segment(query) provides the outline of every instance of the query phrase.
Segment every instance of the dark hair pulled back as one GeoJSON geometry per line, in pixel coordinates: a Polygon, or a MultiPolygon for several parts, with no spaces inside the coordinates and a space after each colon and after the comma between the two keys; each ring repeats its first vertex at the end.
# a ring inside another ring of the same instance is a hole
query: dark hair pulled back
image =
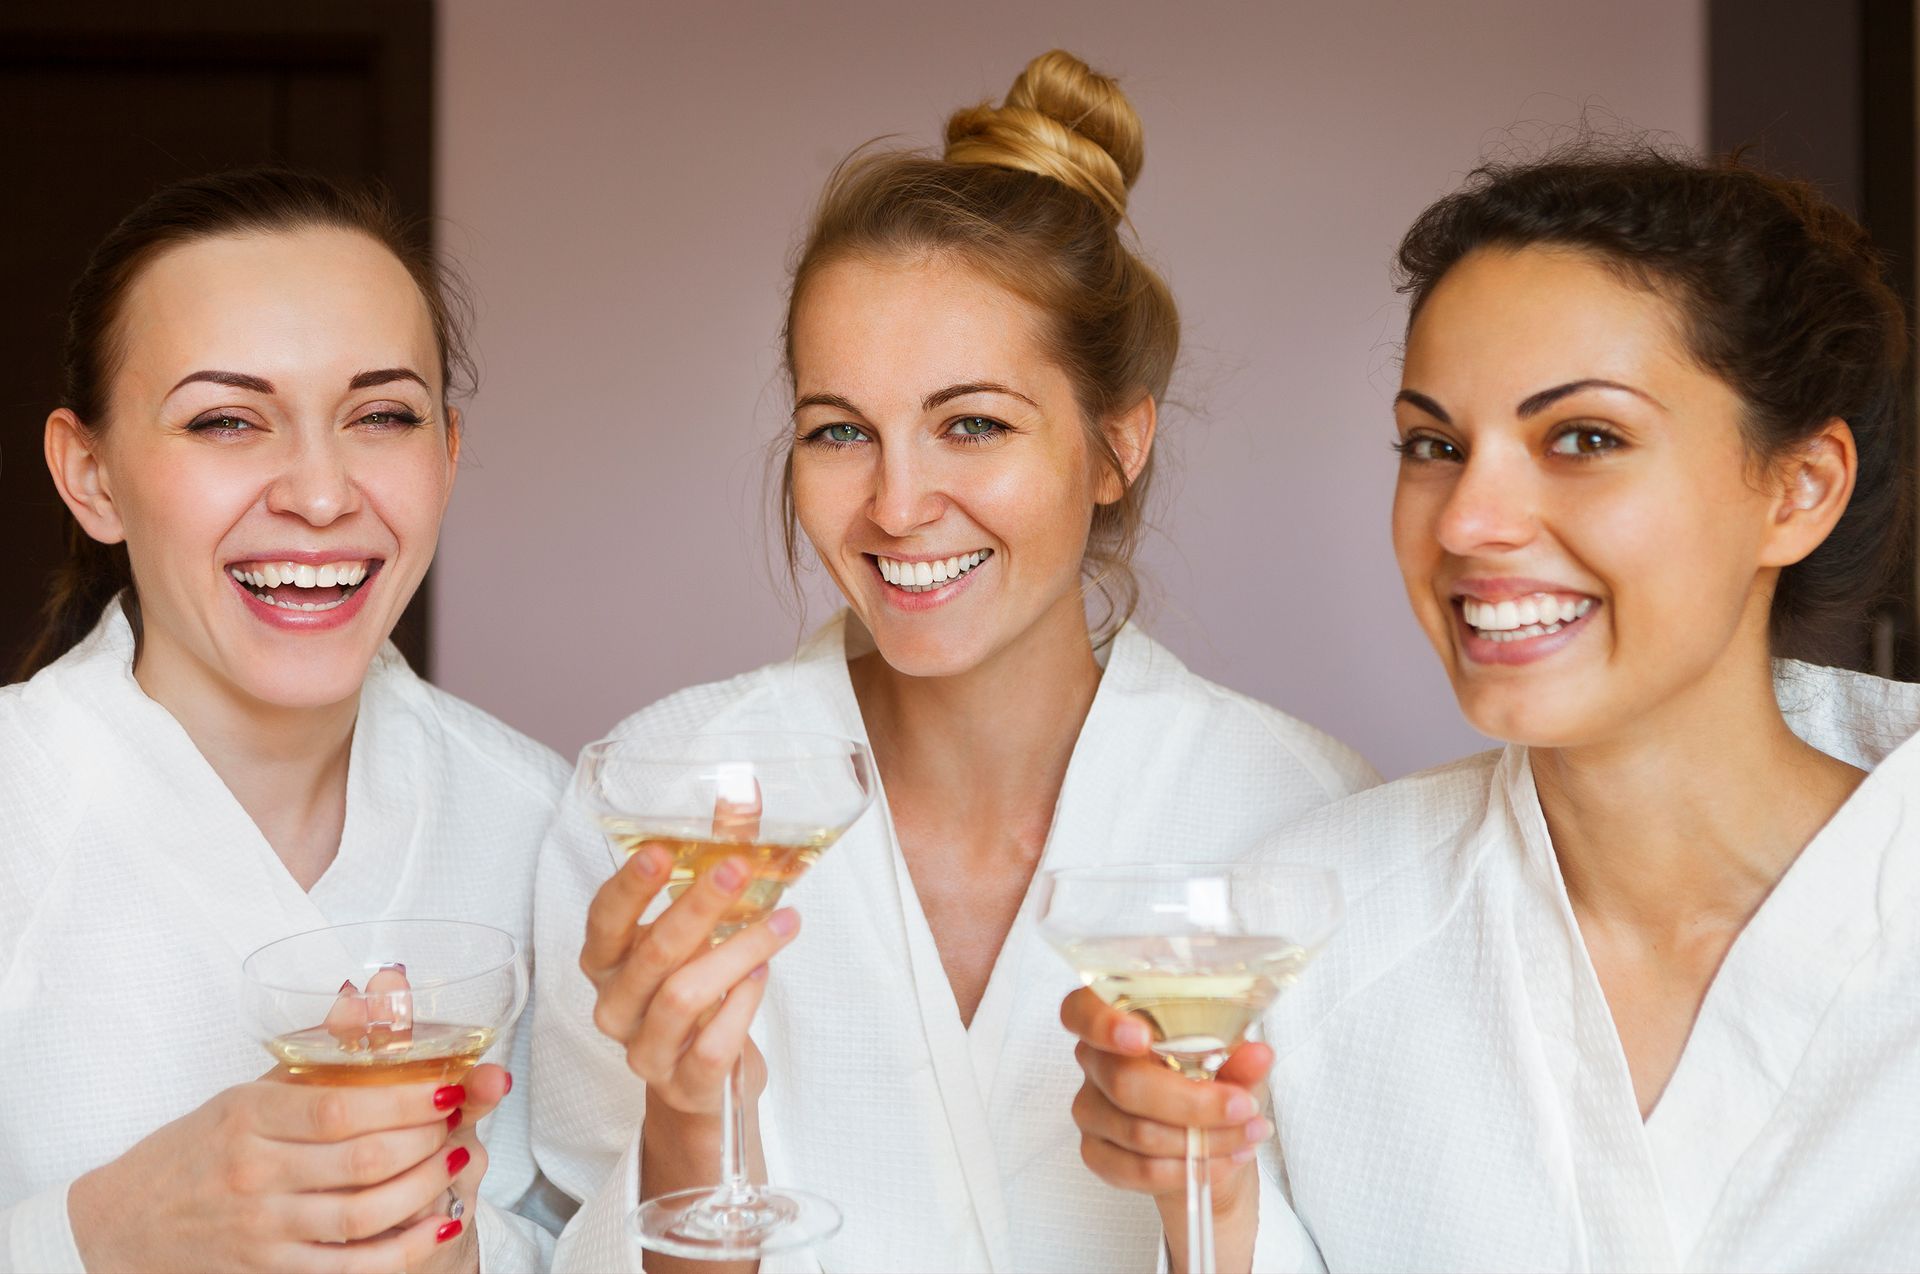
{"type": "MultiPolygon", "coordinates": [[[[444,394],[470,393],[475,377],[465,338],[469,309],[456,277],[432,252],[423,222],[403,215],[384,190],[346,188],[317,175],[263,166],[178,181],[157,191],[114,227],[97,246],[69,295],[61,403],[97,438],[110,425],[112,385],[125,355],[122,315],[129,292],[145,268],[170,249],[210,238],[331,228],[361,232],[390,251],[413,278],[428,309],[439,354],[444,394]]],[[[64,654],[90,631],[108,602],[125,589],[132,619],[138,624],[137,600],[126,545],[95,542],[70,516],[68,556],[56,573],[44,608],[42,629],[18,671],[23,680],[64,654]]]]}
{"type": "Polygon", "coordinates": [[[1425,209],[1398,248],[1397,284],[1411,298],[1409,329],[1444,274],[1475,250],[1548,246],[1588,252],[1623,278],[1662,295],[1678,309],[1692,358],[1734,390],[1745,408],[1742,425],[1750,452],[1763,462],[1782,458],[1836,417],[1850,426],[1858,453],[1858,474],[1849,506],[1826,540],[1808,557],[1781,571],[1770,617],[1775,650],[1790,654],[1858,621],[1863,609],[1880,599],[1904,548],[1898,538],[1909,491],[1903,449],[1910,409],[1906,389],[1909,344],[1904,307],[1884,280],[1882,263],[1862,227],[1808,184],[1744,167],[1736,156],[1708,162],[1648,145],[1585,140],[1530,162],[1494,162],[1472,171],[1462,188],[1425,209]]]}

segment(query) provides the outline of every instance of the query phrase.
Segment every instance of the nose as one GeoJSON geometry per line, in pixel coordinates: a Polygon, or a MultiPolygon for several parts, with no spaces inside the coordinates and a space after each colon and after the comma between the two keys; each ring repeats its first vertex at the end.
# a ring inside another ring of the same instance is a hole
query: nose
{"type": "Polygon", "coordinates": [[[947,504],[927,458],[916,455],[914,445],[909,443],[883,451],[875,473],[875,483],[871,498],[869,516],[875,525],[890,536],[901,537],[940,519],[947,504]]]}
{"type": "Polygon", "coordinates": [[[1439,510],[1434,533],[1441,547],[1452,556],[1463,557],[1496,553],[1526,546],[1535,536],[1539,525],[1538,488],[1533,470],[1524,455],[1508,456],[1500,448],[1481,448],[1469,454],[1439,510]]]}
{"type": "Polygon", "coordinates": [[[357,510],[362,497],[341,445],[330,431],[324,438],[304,437],[287,456],[286,463],[270,484],[266,496],[269,511],[296,516],[314,527],[324,527],[357,510]]]}

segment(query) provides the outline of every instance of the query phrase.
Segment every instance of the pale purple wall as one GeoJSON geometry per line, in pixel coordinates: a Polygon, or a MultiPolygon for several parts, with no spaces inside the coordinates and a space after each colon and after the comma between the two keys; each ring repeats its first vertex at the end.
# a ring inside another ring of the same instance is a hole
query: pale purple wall
{"type": "Polygon", "coordinates": [[[1569,122],[1589,102],[1695,145],[1705,138],[1704,0],[1244,3],[1031,0],[1018,4],[444,1],[441,12],[438,194],[448,248],[465,262],[479,300],[482,389],[469,407],[468,454],[439,555],[435,634],[440,682],[569,754],[629,711],[679,687],[744,670],[790,651],[799,630],[771,579],[762,494],[765,450],[787,409],[775,350],[786,259],[825,174],[851,147],[885,132],[928,143],[953,107],[1001,93],[1028,56],[1057,44],[1120,76],[1146,121],[1147,162],[1132,205],[1142,242],[1170,277],[1188,326],[1188,363],[1175,391],[1202,411],[1171,415],[1163,435],[1163,535],[1145,554],[1163,597],[1145,622],[1201,673],[1294,712],[1349,740],[1391,776],[1477,747],[1407,611],[1388,543],[1390,400],[1403,307],[1386,282],[1390,250],[1410,219],[1520,122],[1569,122]]]}

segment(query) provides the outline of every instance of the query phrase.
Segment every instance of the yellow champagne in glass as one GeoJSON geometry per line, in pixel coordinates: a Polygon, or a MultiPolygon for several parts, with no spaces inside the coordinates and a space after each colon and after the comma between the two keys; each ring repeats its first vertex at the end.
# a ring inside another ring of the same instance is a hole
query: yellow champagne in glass
{"type": "Polygon", "coordinates": [[[626,815],[607,815],[600,820],[603,831],[622,861],[649,843],[661,846],[673,857],[667,892],[674,901],[700,876],[728,858],[737,856],[748,863],[752,882],[724,916],[712,937],[716,943],[771,913],[779,904],[786,888],[798,880],[841,834],[841,828],[764,825],[735,836],[688,823],[626,815]]]}
{"type": "Polygon", "coordinates": [[[442,1084],[460,1083],[484,1055],[497,1033],[489,1027],[417,1022],[409,1029],[384,1039],[344,1041],[324,1025],[286,1033],[265,1041],[267,1049],[285,1068],[284,1080],[295,1083],[360,1086],[432,1081],[442,1084]]]}

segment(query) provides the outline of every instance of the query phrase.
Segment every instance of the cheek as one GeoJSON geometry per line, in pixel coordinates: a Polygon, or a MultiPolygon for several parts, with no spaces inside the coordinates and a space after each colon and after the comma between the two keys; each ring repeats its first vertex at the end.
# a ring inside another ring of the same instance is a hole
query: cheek
{"type": "Polygon", "coordinates": [[[1444,555],[1434,530],[1435,520],[1445,499],[1445,491],[1434,481],[1411,481],[1403,476],[1396,484],[1391,517],[1391,531],[1396,560],[1416,612],[1425,623],[1434,604],[1431,584],[1444,555]]]}
{"type": "Polygon", "coordinates": [[[1559,527],[1562,541],[1607,587],[1617,614],[1627,624],[1625,636],[1654,623],[1653,635],[1662,642],[1681,640],[1688,631],[1706,636],[1721,633],[1739,617],[1754,582],[1766,510],[1765,501],[1747,488],[1681,480],[1676,479],[1611,489],[1599,486],[1568,503],[1559,527]]]}
{"type": "Polygon", "coordinates": [[[793,462],[792,495],[795,520],[822,560],[830,559],[839,545],[850,535],[866,506],[871,484],[865,480],[866,467],[849,457],[833,457],[828,460],[796,454],[793,462]]]}
{"type": "Polygon", "coordinates": [[[168,454],[164,451],[128,456],[115,470],[111,489],[124,523],[131,553],[145,557],[171,556],[181,552],[198,555],[214,548],[229,529],[259,500],[266,478],[251,457],[237,454],[194,454],[212,447],[195,447],[168,454]]]}
{"type": "Polygon", "coordinates": [[[423,445],[370,459],[356,466],[354,479],[372,509],[405,549],[431,548],[437,537],[451,491],[453,466],[442,439],[420,439],[423,445]]]}

